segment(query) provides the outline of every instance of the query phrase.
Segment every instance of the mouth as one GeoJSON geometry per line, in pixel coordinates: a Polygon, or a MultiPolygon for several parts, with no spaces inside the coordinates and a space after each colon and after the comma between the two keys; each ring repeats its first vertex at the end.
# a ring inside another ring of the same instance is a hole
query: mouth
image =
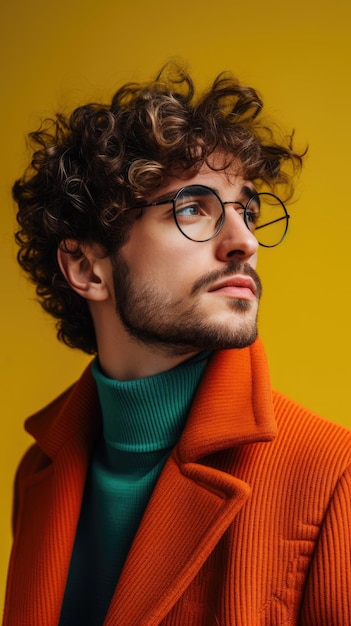
{"type": "Polygon", "coordinates": [[[237,298],[248,300],[252,300],[256,299],[257,291],[254,280],[250,276],[236,275],[235,276],[214,284],[207,291],[211,293],[217,293],[228,297],[237,298]]]}

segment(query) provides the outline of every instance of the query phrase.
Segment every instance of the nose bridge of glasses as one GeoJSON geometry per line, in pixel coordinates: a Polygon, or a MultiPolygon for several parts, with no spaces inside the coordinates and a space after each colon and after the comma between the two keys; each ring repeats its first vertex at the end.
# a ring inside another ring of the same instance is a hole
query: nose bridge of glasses
{"type": "Polygon", "coordinates": [[[243,210],[245,210],[245,206],[242,202],[238,201],[231,200],[227,201],[222,201],[222,204],[224,207],[228,205],[233,205],[233,206],[236,211],[240,208],[243,210]]]}
{"type": "Polygon", "coordinates": [[[228,207],[228,206],[233,208],[237,215],[238,214],[244,221],[245,217],[246,205],[239,201],[231,200],[227,200],[229,201],[222,201],[223,211],[228,207]]]}
{"type": "Polygon", "coordinates": [[[244,220],[245,218],[245,214],[246,206],[242,202],[233,200],[229,200],[227,201],[221,201],[224,213],[226,211],[225,210],[228,206],[232,208],[239,217],[244,220]]]}

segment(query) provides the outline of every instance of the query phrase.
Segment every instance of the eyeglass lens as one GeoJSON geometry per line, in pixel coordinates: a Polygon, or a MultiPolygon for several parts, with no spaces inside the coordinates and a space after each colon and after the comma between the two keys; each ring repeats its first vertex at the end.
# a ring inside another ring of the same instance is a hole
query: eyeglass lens
{"type": "MultiPolygon", "coordinates": [[[[178,227],[185,236],[194,241],[202,242],[213,238],[221,229],[225,220],[224,206],[216,193],[209,188],[199,185],[190,185],[179,191],[174,200],[174,215],[178,227]]],[[[233,208],[237,204],[236,210],[241,214],[247,226],[257,239],[260,244],[265,247],[274,247],[282,241],[286,233],[288,225],[288,215],[284,205],[278,197],[270,193],[262,192],[252,196],[246,206],[233,202],[233,208]]]]}

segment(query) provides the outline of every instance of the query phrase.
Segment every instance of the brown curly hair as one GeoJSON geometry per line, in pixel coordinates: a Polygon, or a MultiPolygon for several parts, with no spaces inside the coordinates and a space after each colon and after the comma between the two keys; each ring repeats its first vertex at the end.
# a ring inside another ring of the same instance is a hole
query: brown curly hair
{"type": "Polygon", "coordinates": [[[276,139],[271,127],[262,121],[262,100],[254,89],[240,85],[231,74],[223,73],[216,78],[209,90],[196,97],[192,78],[181,66],[167,63],[154,81],[146,84],[128,83],[117,90],[110,105],[92,103],[76,108],[67,119],[61,113],[44,123],[39,130],[29,135],[33,153],[31,163],[21,179],[15,181],[12,194],[18,205],[17,217],[20,228],[15,235],[20,248],[18,254],[19,263],[36,285],[36,291],[42,307],[57,319],[58,337],[68,345],[92,354],[97,350],[94,328],[86,301],[70,288],[60,270],[57,260],[57,248],[68,239],[76,240],[78,245],[75,253],[79,255],[79,243],[94,241],[101,244],[109,256],[124,242],[130,225],[125,210],[145,200],[152,191],[159,187],[176,166],[184,168],[184,173],[205,163],[217,148],[228,154],[227,167],[233,158],[241,162],[244,175],[250,180],[273,187],[282,184],[291,196],[293,175],[301,165],[303,156],[293,149],[293,135],[276,139]]]}

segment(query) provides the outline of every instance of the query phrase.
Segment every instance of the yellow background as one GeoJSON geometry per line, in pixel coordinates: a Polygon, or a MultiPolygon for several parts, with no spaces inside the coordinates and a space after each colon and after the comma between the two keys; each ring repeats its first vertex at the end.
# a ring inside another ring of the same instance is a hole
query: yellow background
{"type": "Polygon", "coordinates": [[[0,253],[1,265],[1,422],[0,593],[3,597],[10,544],[10,516],[13,478],[16,466],[29,441],[22,428],[24,418],[42,406],[77,378],[88,358],[57,343],[52,322],[35,303],[33,292],[17,268],[13,241],[14,211],[9,191],[14,179],[20,175],[26,163],[24,135],[38,126],[40,119],[58,109],[67,109],[87,101],[106,98],[124,81],[150,79],[171,55],[185,59],[201,87],[223,69],[231,69],[241,80],[261,90],[269,113],[282,121],[288,131],[295,126],[298,145],[309,144],[310,148],[294,205],[289,208],[293,217],[288,238],[280,248],[261,252],[259,267],[264,286],[259,328],[266,345],[274,386],[322,415],[350,427],[350,307],[349,263],[350,201],[347,189],[351,177],[350,148],[350,0],[286,0],[201,2],[185,0],[71,0],[49,1],[2,0],[0,17],[1,75],[1,130],[1,176],[0,189],[1,211],[0,253]]]}

